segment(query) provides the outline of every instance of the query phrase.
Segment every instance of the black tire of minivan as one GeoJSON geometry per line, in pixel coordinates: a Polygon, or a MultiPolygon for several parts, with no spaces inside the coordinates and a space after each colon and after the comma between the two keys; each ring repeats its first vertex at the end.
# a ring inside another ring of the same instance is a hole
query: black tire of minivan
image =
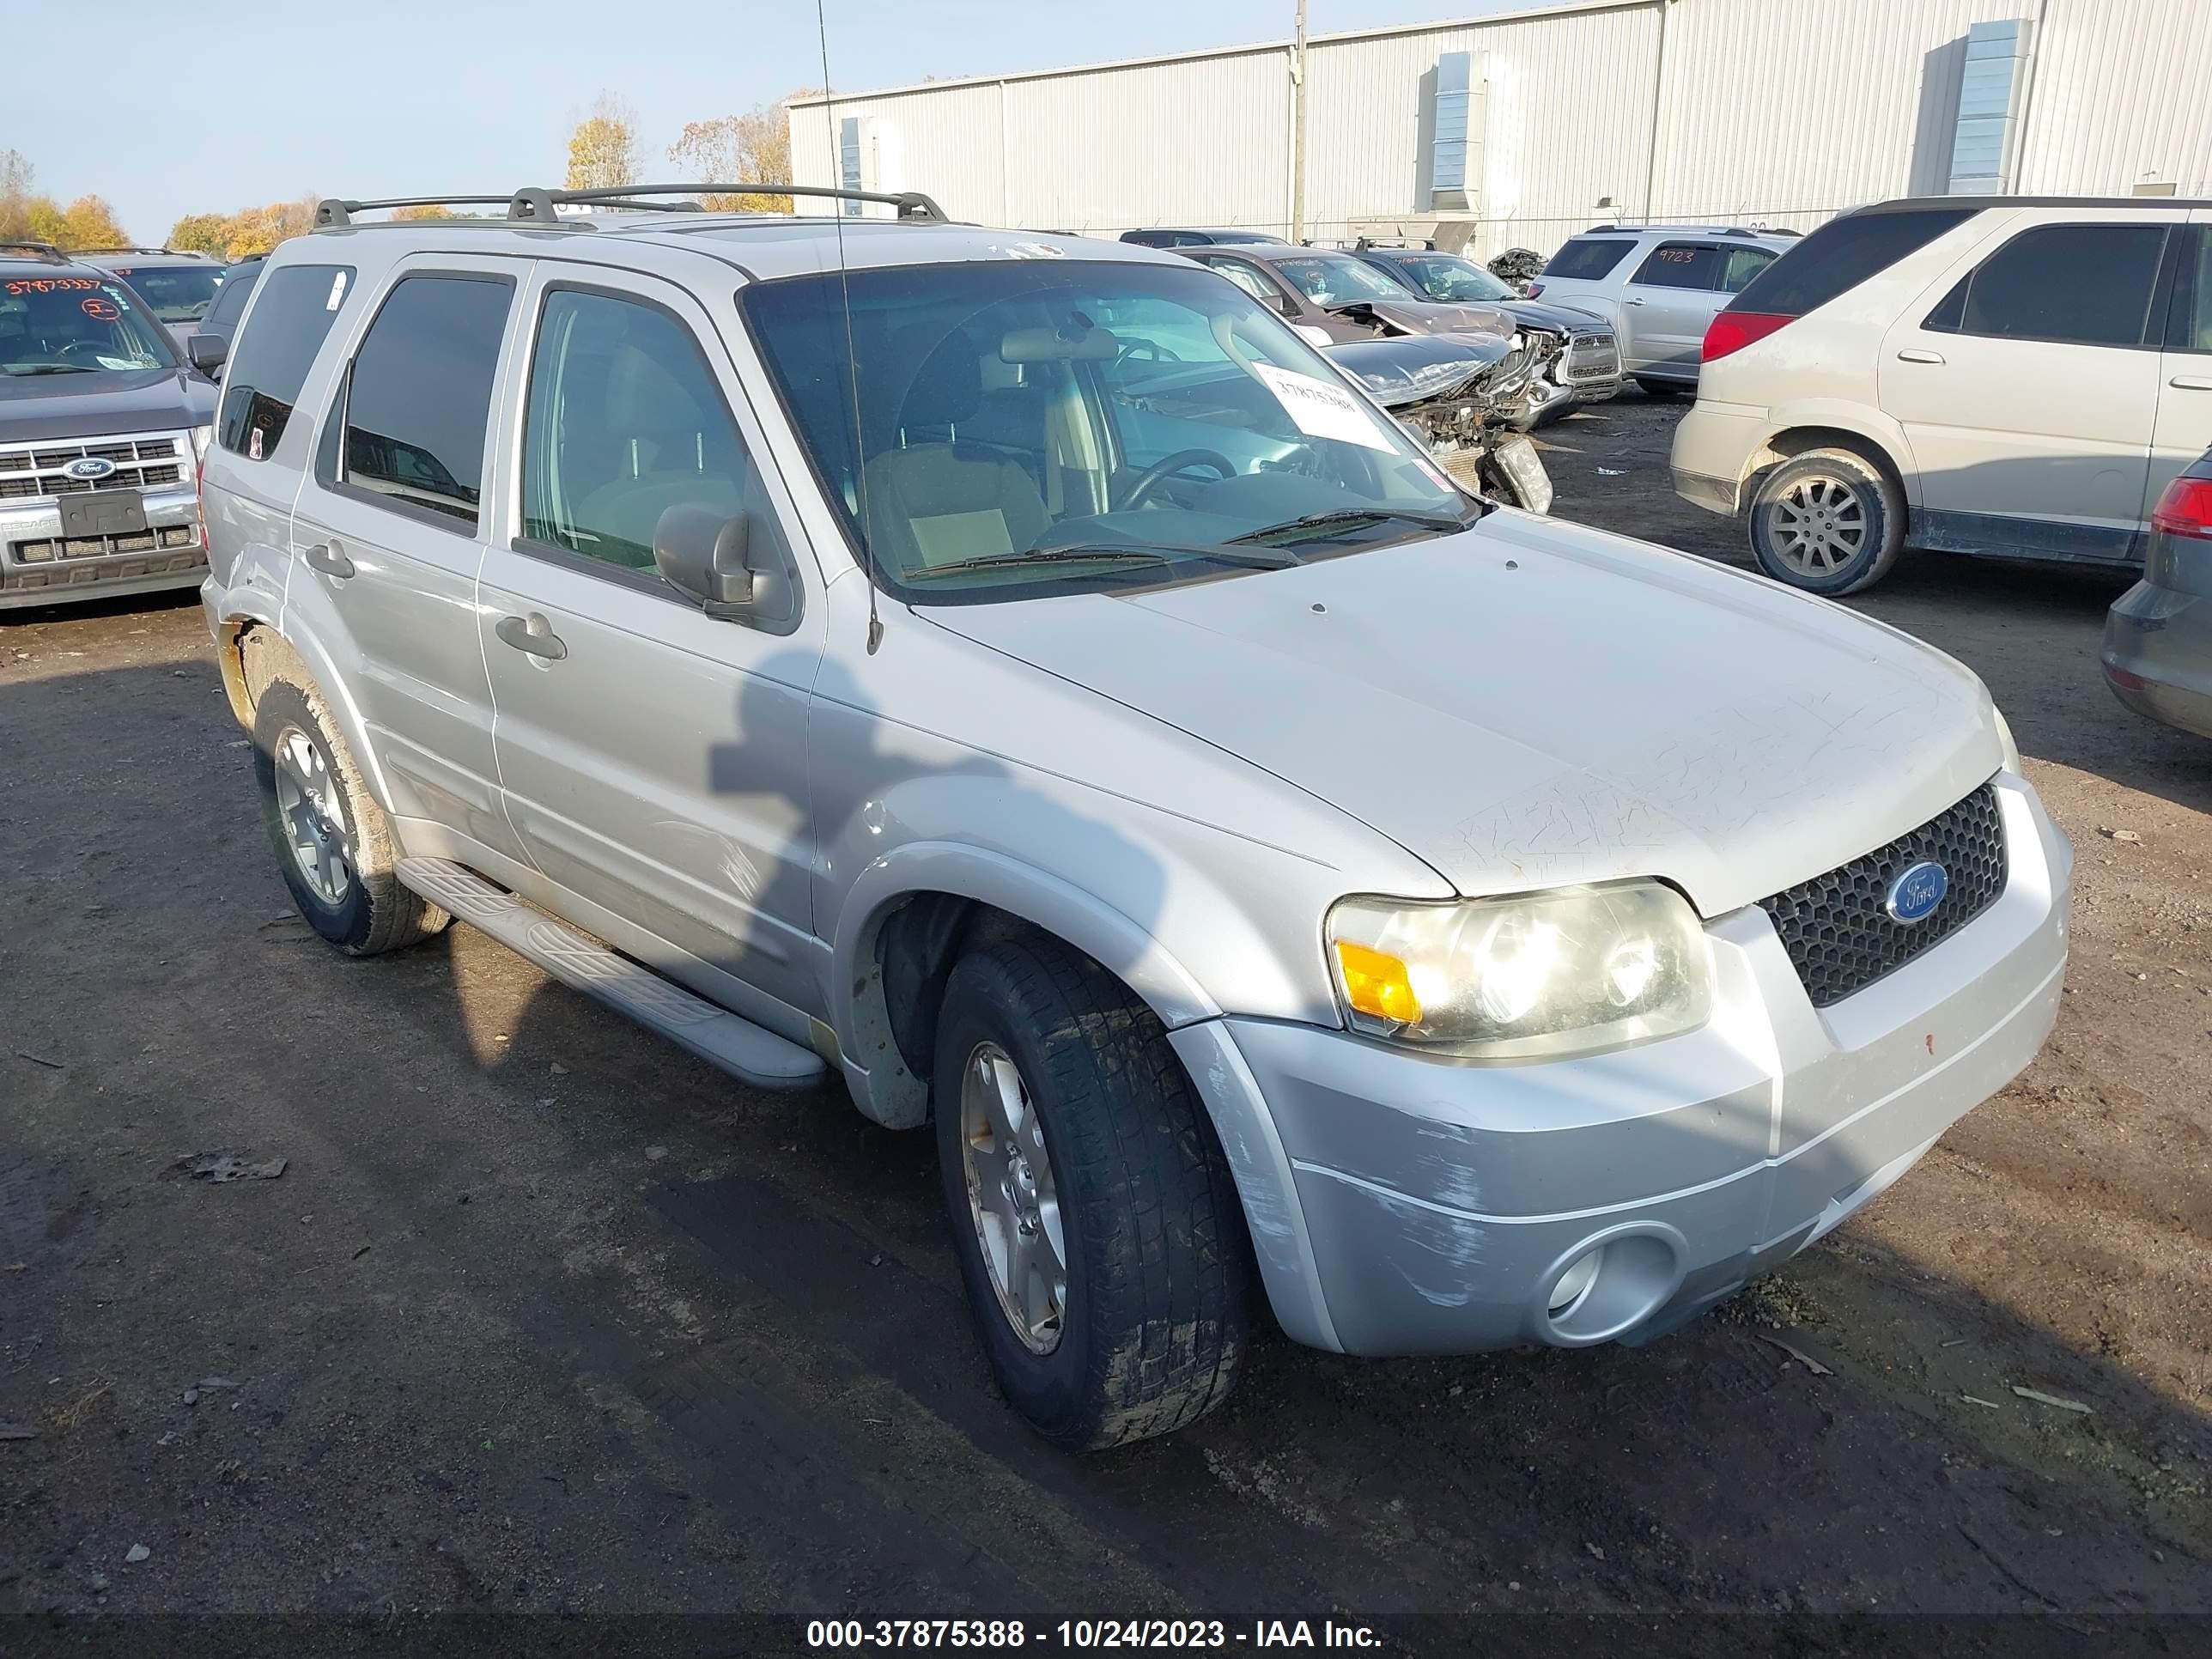
{"type": "Polygon", "coordinates": [[[1838,447],[1805,452],[1766,472],[1754,489],[1748,517],[1749,544],[1760,570],[1770,578],[1807,592],[1832,598],[1862,592],[1888,575],[1903,552],[1907,513],[1901,489],[1884,468],[1856,452],[1838,447]],[[1805,549],[1807,515],[1826,510],[1833,526],[1856,542],[1856,551],[1826,569],[1814,568],[1818,560],[1805,549]]]}
{"type": "Polygon", "coordinates": [[[994,942],[961,958],[949,977],[939,1024],[933,1088],[941,1181],[960,1269],[981,1346],[1007,1402],[1049,1442],[1067,1449],[1097,1449],[1172,1431],[1194,1422],[1228,1395],[1242,1364],[1250,1320],[1254,1274],[1239,1199],[1211,1123],[1157,1016],[1097,962],[1040,934],[994,942]],[[1024,1100],[1041,1127],[1063,1242],[1066,1279],[1055,1341],[1039,1352],[1002,1305],[970,1192],[966,1077],[981,1057],[1010,1060],[1024,1100]]]}
{"type": "Polygon", "coordinates": [[[254,766],[273,855],[301,916],[319,937],[351,956],[371,956],[410,945],[442,931],[451,918],[402,884],[395,873],[399,853],[386,816],[373,797],[316,689],[279,678],[264,687],[256,705],[253,731],[254,766]],[[294,846],[302,816],[318,817],[331,832],[335,869],[342,860],[345,880],[331,880],[331,893],[316,890],[294,846]],[[318,812],[299,799],[301,772],[313,773],[325,811],[318,812]]]}

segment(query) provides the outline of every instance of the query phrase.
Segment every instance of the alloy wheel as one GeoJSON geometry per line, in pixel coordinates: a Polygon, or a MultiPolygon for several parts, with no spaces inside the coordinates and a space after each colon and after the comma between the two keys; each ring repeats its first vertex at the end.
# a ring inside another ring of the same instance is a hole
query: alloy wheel
{"type": "Polygon", "coordinates": [[[354,864],[343,813],[337,798],[336,786],[319,746],[299,727],[287,727],[278,739],[273,761],[278,808],[287,841],[300,875],[314,896],[334,909],[344,903],[354,878],[354,864]]]}
{"type": "Polygon", "coordinates": [[[983,1042],[972,1051],[963,1070],[961,1140],[970,1217],[1002,1311],[1017,1334],[1034,1353],[1050,1353],[1060,1341],[1067,1295],[1066,1250],[1058,1197],[1040,1116],[1014,1060],[994,1042],[983,1042]]]}
{"type": "Polygon", "coordinates": [[[1864,500],[1859,489],[1844,479],[1815,472],[1791,480],[1774,501],[1769,534],[1775,556],[1791,569],[1808,577],[1832,576],[1862,556],[1869,544],[1871,528],[1864,500]]]}

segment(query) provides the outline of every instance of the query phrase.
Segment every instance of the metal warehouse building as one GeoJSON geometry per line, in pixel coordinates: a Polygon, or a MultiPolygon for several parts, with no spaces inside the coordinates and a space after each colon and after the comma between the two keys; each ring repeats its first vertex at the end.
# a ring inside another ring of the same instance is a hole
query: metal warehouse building
{"type": "Polygon", "coordinates": [[[1485,254],[1516,244],[1547,252],[1575,231],[1608,220],[1752,222],[1807,229],[1842,208],[1898,195],[1962,192],[2212,195],[2212,0],[1577,0],[1458,22],[1395,27],[1110,64],[951,81],[796,101],[790,114],[796,182],[929,192],[956,216],[1010,226],[1109,234],[1154,224],[1237,225],[1328,243],[1364,234],[1416,234],[1485,254]]]}

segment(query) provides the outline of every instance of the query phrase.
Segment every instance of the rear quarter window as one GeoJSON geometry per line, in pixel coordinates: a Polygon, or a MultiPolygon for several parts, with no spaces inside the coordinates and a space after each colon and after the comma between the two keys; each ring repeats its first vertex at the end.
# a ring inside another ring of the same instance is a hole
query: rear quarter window
{"type": "Polygon", "coordinates": [[[1541,275],[1565,279],[1595,281],[1610,275],[1635,245],[1631,240],[1578,238],[1565,243],[1547,264],[1541,275]]]}
{"type": "Polygon", "coordinates": [[[1858,286],[1976,216],[1978,207],[1848,215],[1830,221],[1796,244],[1744,286],[1728,308],[1793,318],[1803,315],[1858,286]]]}
{"type": "Polygon", "coordinates": [[[254,461],[271,458],[285,433],[304,382],[323,343],[354,288],[355,267],[323,264],[294,264],[262,276],[258,301],[229,356],[218,421],[217,441],[225,448],[254,461]]]}

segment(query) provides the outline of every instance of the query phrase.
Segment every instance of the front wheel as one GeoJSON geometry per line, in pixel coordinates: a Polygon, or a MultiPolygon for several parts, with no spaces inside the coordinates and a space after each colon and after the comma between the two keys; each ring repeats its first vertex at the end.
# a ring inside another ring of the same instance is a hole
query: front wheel
{"type": "Polygon", "coordinates": [[[949,978],[939,1022],[933,1093],[941,1178],[958,1260],[980,1340],[1006,1401],[1048,1440],[1071,1449],[1096,1449],[1170,1431],[1193,1422],[1227,1395],[1238,1370],[1248,1335],[1251,1269],[1240,1206],[1213,1130],[1157,1018],[1098,963],[1051,939],[1023,938],[992,944],[962,958],[949,978]]]}
{"type": "Polygon", "coordinates": [[[1765,474],[1753,495],[1748,525],[1750,545],[1761,571],[1774,580],[1826,597],[1838,597],[1863,590],[1888,574],[1902,552],[1907,513],[1900,489],[1883,471],[1866,458],[1849,449],[1823,447],[1798,455],[1765,474]]]}

